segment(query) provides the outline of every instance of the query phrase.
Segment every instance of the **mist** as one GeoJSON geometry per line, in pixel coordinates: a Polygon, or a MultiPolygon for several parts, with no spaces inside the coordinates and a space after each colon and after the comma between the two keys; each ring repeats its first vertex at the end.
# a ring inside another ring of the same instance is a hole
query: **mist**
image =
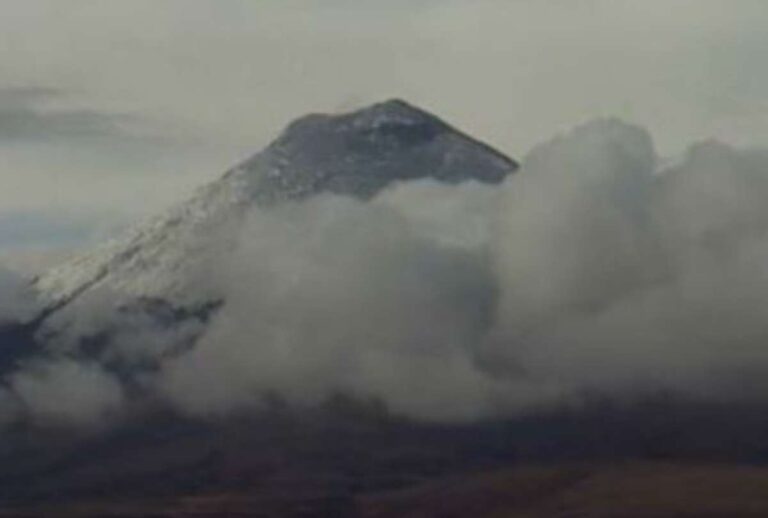
{"type": "MultiPolygon", "coordinates": [[[[211,258],[204,282],[223,302],[209,322],[193,321],[165,329],[125,311],[111,326],[115,336],[98,358],[89,357],[74,343],[50,347],[46,362],[30,361],[8,379],[0,394],[2,420],[92,424],[115,416],[128,397],[114,366],[119,361],[152,361],[152,367],[130,383],[185,415],[210,418],[260,410],[276,397],[297,408],[312,408],[338,394],[381,403],[392,413],[426,421],[457,422],[518,415],[555,405],[576,404],[588,393],[626,400],[663,391],[706,402],[764,401],[768,367],[766,312],[768,291],[768,151],[738,148],[713,141],[696,144],[674,162],[659,159],[647,130],[614,119],[600,119],[575,128],[533,148],[518,171],[499,186],[471,183],[451,185],[422,180],[395,185],[368,202],[329,195],[248,211],[237,231],[211,258]]],[[[70,315],[69,327],[82,331],[112,314],[104,309],[117,294],[101,293],[88,315],[70,315]]]]}
{"type": "Polygon", "coordinates": [[[118,415],[123,402],[122,388],[116,379],[106,373],[98,366],[85,362],[78,362],[70,360],[57,360],[59,361],[37,362],[26,366],[10,378],[10,389],[18,399],[14,410],[37,425],[65,427],[76,426],[99,427],[107,423],[110,417],[118,415]]]}
{"type": "Polygon", "coordinates": [[[34,291],[29,284],[29,279],[15,271],[0,266],[0,326],[6,325],[12,322],[24,321],[34,316],[39,309],[34,291]]]}

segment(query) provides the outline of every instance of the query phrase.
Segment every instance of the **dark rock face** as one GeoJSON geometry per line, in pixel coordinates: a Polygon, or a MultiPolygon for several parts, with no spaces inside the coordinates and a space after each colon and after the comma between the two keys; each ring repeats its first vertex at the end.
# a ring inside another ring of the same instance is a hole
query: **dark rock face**
{"type": "Polygon", "coordinates": [[[248,176],[254,200],[263,203],[304,197],[320,191],[367,198],[396,181],[431,178],[445,183],[458,183],[469,180],[498,184],[519,166],[515,161],[462,133],[436,117],[400,100],[390,100],[352,113],[340,115],[310,115],[293,122],[277,140],[262,152],[245,162],[231,173],[248,176]]]}

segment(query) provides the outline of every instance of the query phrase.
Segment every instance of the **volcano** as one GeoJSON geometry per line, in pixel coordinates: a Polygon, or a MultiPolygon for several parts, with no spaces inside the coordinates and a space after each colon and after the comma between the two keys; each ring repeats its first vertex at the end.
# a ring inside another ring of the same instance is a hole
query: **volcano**
{"type": "MultiPolygon", "coordinates": [[[[497,184],[518,168],[517,162],[459,131],[437,117],[401,100],[389,100],[349,113],[333,115],[312,114],[291,123],[275,141],[210,184],[199,189],[192,198],[97,249],[49,271],[36,280],[35,287],[46,307],[36,332],[59,353],[101,355],[109,350],[115,322],[128,319],[141,319],[159,327],[177,328],[183,324],[189,330],[179,339],[189,345],[215,311],[226,300],[204,281],[217,266],[215,258],[229,246],[228,238],[236,234],[245,214],[253,207],[272,207],[325,193],[367,200],[396,183],[429,179],[450,184],[472,181],[497,184]],[[77,322],[85,314],[91,323],[88,334],[83,335],[77,322]]],[[[163,344],[164,349],[180,348],[186,344],[163,344]]]]}

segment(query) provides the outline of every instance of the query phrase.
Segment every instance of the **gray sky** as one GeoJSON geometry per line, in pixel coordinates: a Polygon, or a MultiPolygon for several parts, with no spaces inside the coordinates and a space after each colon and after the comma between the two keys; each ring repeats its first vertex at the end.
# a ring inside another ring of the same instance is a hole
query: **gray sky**
{"type": "Polygon", "coordinates": [[[80,246],[187,195],[194,186],[216,177],[230,165],[266,144],[289,120],[306,112],[343,110],[397,95],[431,110],[513,156],[520,157],[536,142],[595,116],[615,115],[650,128],[661,154],[677,154],[692,141],[713,137],[741,144],[768,143],[768,7],[762,0],[602,0],[249,0],[0,0],[0,256],[42,254],[80,246]]]}

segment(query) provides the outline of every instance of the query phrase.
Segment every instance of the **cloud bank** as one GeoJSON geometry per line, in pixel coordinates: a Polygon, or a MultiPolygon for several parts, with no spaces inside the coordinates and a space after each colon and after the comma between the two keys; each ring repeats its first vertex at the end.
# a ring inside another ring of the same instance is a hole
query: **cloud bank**
{"type": "MultiPolygon", "coordinates": [[[[419,419],[449,422],[519,414],[549,405],[578,402],[586,393],[630,398],[664,391],[703,401],[764,401],[768,366],[768,208],[768,151],[733,148],[715,141],[696,144],[674,165],[658,160],[650,135],[642,128],[613,120],[596,120],[535,147],[505,184],[497,187],[472,183],[454,186],[422,181],[398,184],[369,202],[327,195],[271,208],[254,208],[247,214],[231,246],[221,248],[206,284],[216,285],[225,302],[208,323],[158,329],[155,322],[118,313],[111,325],[116,338],[90,356],[77,344],[53,349],[52,363],[26,365],[5,384],[5,407],[42,422],[52,416],[61,421],[92,423],[115,413],[126,398],[113,366],[138,358],[153,365],[131,382],[187,415],[213,417],[258,409],[276,397],[296,407],[313,407],[340,393],[383,403],[393,412],[419,419]],[[58,387],[70,387],[70,404],[50,406],[58,387]]],[[[87,329],[90,315],[74,323],[87,329]]]]}

